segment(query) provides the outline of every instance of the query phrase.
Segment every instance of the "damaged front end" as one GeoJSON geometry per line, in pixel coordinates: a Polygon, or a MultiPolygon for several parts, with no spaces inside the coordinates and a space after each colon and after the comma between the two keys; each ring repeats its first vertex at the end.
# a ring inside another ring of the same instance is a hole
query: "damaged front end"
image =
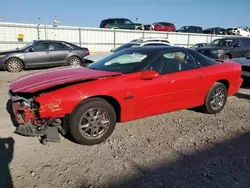
{"type": "Polygon", "coordinates": [[[25,136],[39,136],[42,138],[41,141],[44,145],[47,141],[57,142],[60,141],[59,132],[65,136],[65,132],[61,125],[62,125],[63,117],[40,118],[39,111],[40,104],[39,103],[35,101],[36,96],[31,95],[33,94],[25,93],[15,93],[10,90],[9,93],[12,102],[12,106],[13,114],[15,117],[16,122],[18,125],[15,131],[15,133],[25,136]]]}

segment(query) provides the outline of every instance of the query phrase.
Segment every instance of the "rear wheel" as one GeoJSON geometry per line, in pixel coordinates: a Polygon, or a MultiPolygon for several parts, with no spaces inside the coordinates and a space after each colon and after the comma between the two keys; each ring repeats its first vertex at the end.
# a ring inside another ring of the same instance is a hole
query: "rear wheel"
{"type": "Polygon", "coordinates": [[[227,99],[227,89],[225,85],[221,83],[217,82],[216,82],[207,94],[206,96],[204,105],[202,106],[202,110],[206,113],[211,114],[215,114],[220,112],[224,107],[226,103],[227,99]]]}
{"type": "Polygon", "coordinates": [[[22,71],[23,67],[23,64],[21,60],[14,58],[12,58],[8,60],[7,59],[6,66],[7,71],[12,72],[18,72],[22,71]]]}
{"type": "Polygon", "coordinates": [[[105,100],[100,98],[95,98],[91,99],[88,99],[84,102],[79,105],[73,112],[70,119],[70,133],[76,142],[83,145],[93,145],[98,144],[102,142],[108,138],[112,133],[115,127],[116,123],[116,113],[112,105],[105,100]]]}
{"type": "Polygon", "coordinates": [[[229,55],[224,55],[224,58],[222,59],[227,60],[231,59],[229,55]]]}
{"type": "Polygon", "coordinates": [[[68,61],[68,65],[73,66],[77,66],[81,65],[81,61],[79,57],[75,56],[73,56],[69,58],[68,61]]]}

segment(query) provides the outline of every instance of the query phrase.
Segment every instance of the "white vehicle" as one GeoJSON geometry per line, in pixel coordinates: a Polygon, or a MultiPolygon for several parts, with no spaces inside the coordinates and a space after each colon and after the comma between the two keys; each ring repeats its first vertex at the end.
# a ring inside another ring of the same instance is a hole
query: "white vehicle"
{"type": "Polygon", "coordinates": [[[117,52],[124,49],[132,47],[147,46],[170,46],[171,44],[167,39],[163,38],[138,38],[140,39],[135,39],[118,47],[114,49],[113,49],[109,52],[98,54],[92,54],[84,57],[85,65],[87,65],[94,62],[106,57],[112,54],[113,53],[117,52]]]}
{"type": "Polygon", "coordinates": [[[250,32],[248,28],[242,27],[236,27],[238,28],[233,28],[232,32],[234,35],[245,36],[250,36],[250,32]]]}

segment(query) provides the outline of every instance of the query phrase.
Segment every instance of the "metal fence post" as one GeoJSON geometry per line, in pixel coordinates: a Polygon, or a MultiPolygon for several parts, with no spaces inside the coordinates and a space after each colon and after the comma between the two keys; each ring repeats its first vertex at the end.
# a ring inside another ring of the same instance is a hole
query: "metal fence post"
{"type": "Polygon", "coordinates": [[[143,31],[142,33],[142,37],[143,39],[145,35],[145,31],[143,31]]]}
{"type": "Polygon", "coordinates": [[[81,40],[82,42],[81,37],[81,28],[79,26],[79,45],[81,48],[81,40]]]}
{"type": "Polygon", "coordinates": [[[190,34],[188,34],[187,47],[189,47],[190,43],[190,34]]]}
{"type": "Polygon", "coordinates": [[[116,45],[116,29],[114,29],[114,45],[113,43],[115,49],[116,45]]]}

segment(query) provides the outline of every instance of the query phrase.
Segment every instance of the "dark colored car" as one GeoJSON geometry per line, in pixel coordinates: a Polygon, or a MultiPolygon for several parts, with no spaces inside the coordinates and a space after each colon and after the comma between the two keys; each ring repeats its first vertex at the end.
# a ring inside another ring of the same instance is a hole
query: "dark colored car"
{"type": "Polygon", "coordinates": [[[134,23],[130,20],[126,18],[110,18],[102,20],[100,24],[100,28],[107,28],[120,29],[137,30],[144,30],[144,25],[143,25],[139,23],[134,23]]]}
{"type": "Polygon", "coordinates": [[[47,40],[39,40],[29,43],[22,47],[15,50],[7,51],[0,52],[0,69],[4,70],[8,70],[10,72],[19,72],[25,68],[44,68],[61,66],[68,65],[81,65],[85,56],[89,55],[89,51],[88,48],[80,47],[74,44],[67,42],[63,41],[47,40]]]}
{"type": "Polygon", "coordinates": [[[210,28],[203,30],[203,33],[206,34],[214,34],[223,35],[227,35],[227,30],[223,28],[217,27],[213,27],[215,28],[210,28]]]}
{"type": "Polygon", "coordinates": [[[184,26],[182,27],[178,30],[176,31],[178,32],[193,33],[202,33],[203,32],[202,27],[196,26],[184,26]]]}
{"type": "Polygon", "coordinates": [[[174,24],[173,23],[165,22],[155,22],[157,23],[153,23],[150,27],[147,27],[147,30],[164,31],[167,32],[176,32],[176,29],[174,24]]]}
{"type": "Polygon", "coordinates": [[[226,37],[218,39],[217,39],[213,41],[204,47],[198,48],[197,51],[211,58],[216,59],[222,59],[226,60],[228,59],[241,57],[245,55],[249,50],[250,52],[250,37],[226,37]]]}
{"type": "Polygon", "coordinates": [[[209,43],[199,43],[192,45],[190,48],[195,50],[201,47],[203,47],[207,45],[209,43]]]}
{"type": "Polygon", "coordinates": [[[250,78],[250,51],[242,57],[240,58],[233,58],[232,61],[237,62],[240,64],[241,64],[242,68],[242,78],[247,79],[249,80],[250,78]]]}

